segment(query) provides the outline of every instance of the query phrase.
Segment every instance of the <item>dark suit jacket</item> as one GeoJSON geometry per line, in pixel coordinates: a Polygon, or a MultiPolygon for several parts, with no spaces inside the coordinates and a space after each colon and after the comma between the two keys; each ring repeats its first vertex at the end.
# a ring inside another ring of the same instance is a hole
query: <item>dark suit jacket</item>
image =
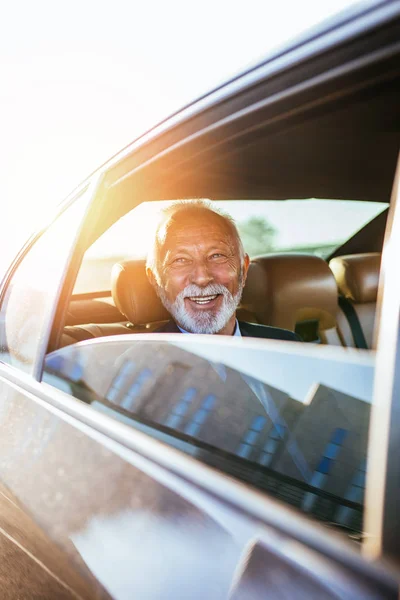
{"type": "MultiPolygon", "coordinates": [[[[273,339],[292,341],[302,341],[299,335],[293,332],[285,329],[255,324],[239,321],[239,327],[243,337],[249,337],[273,339]]],[[[156,333],[181,333],[180,329],[177,326],[174,321],[169,321],[154,332],[156,333]]]]}

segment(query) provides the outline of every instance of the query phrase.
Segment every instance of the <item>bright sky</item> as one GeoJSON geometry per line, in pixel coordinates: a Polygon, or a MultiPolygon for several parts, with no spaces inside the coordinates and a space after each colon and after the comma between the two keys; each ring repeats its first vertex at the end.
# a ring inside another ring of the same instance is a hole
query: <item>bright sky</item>
{"type": "Polygon", "coordinates": [[[50,206],[54,206],[94,169],[138,135],[178,108],[259,59],[275,47],[329,16],[352,4],[355,0],[246,0],[204,0],[194,3],[181,0],[153,1],[115,0],[111,2],[72,0],[62,3],[49,0],[15,0],[2,7],[0,27],[0,158],[2,166],[0,179],[2,258],[14,252],[30,232],[34,223],[50,206]]]}

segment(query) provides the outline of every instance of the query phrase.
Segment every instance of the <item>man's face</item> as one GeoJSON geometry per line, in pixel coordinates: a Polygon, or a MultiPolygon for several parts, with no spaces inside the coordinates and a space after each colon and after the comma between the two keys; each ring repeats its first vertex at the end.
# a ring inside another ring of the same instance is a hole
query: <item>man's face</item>
{"type": "Polygon", "coordinates": [[[178,214],[167,222],[161,232],[161,248],[158,260],[159,281],[150,273],[149,278],[156,287],[158,295],[177,323],[184,329],[194,333],[218,333],[232,335],[235,324],[235,312],[240,299],[247,272],[249,259],[246,255],[242,264],[238,242],[232,230],[222,217],[206,211],[178,214]]]}

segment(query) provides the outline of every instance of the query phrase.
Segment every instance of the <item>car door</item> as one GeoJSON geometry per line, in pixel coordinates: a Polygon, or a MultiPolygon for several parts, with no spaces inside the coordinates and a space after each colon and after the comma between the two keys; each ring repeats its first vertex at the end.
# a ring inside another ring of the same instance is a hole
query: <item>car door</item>
{"type": "MultiPolygon", "coordinates": [[[[315,451],[293,427],[293,402],[279,410],[289,372],[294,373],[291,396],[296,397],[303,371],[309,372],[309,382],[322,382],[297,427],[306,432],[312,423],[319,432],[319,447],[343,445],[342,422],[346,404],[351,414],[369,406],[363,394],[371,393],[374,360],[315,347],[272,342],[262,345],[250,341],[223,339],[218,343],[174,336],[168,341],[150,336],[125,336],[121,339],[105,339],[55,351],[47,358],[43,383],[2,376],[4,390],[1,447],[1,472],[4,502],[11,509],[2,513],[4,534],[36,567],[37,598],[55,597],[157,598],[161,597],[220,598],[261,598],[267,590],[276,598],[391,598],[397,595],[396,582],[379,562],[363,562],[357,544],[309,519],[324,516],[329,520],[343,508],[358,513],[358,504],[319,489],[307,473],[315,451]],[[266,434],[268,449],[278,424],[288,429],[280,467],[249,464],[246,446],[256,448],[255,437],[266,434]],[[186,371],[187,390],[182,376],[172,391],[167,375],[173,365],[186,371]],[[130,407],[143,393],[151,401],[144,404],[147,415],[137,415],[130,407]],[[196,403],[181,426],[176,421],[185,416],[181,407],[195,399],[196,403]],[[201,415],[210,416],[205,438],[197,429],[205,422],[201,415]],[[335,392],[341,381],[354,387],[335,392]],[[161,408],[161,427],[156,427],[154,421],[161,408]],[[333,410],[321,412],[328,399],[333,410]],[[271,421],[267,432],[258,427],[271,421]],[[154,370],[151,378],[146,378],[144,371],[154,370]],[[305,508],[309,518],[297,512],[305,508]],[[297,510],[284,506],[289,501],[297,510]],[[16,519],[24,528],[15,528],[16,519]],[[276,401],[277,413],[270,409],[276,401]],[[214,423],[211,416],[221,415],[214,423]]],[[[20,561],[12,561],[12,578],[21,594],[20,561]]],[[[356,463],[348,447],[345,443],[346,463],[356,463]]],[[[353,425],[353,438],[366,433],[353,425]]],[[[346,519],[351,531],[358,526],[346,519]]]]}
{"type": "MultiPolygon", "coordinates": [[[[156,367],[159,349],[149,350],[149,361],[139,365],[133,382],[125,363],[146,356],[140,347],[142,336],[127,336],[121,353],[119,343],[105,340],[53,352],[46,363],[44,382],[40,382],[18,366],[1,365],[2,407],[1,466],[3,551],[10,565],[7,582],[13,595],[33,593],[33,597],[132,598],[186,597],[195,598],[261,598],[268,590],[275,598],[393,598],[397,596],[396,576],[380,559],[397,554],[377,529],[373,536],[374,561],[362,559],[359,550],[341,536],[286,507],[287,498],[300,497],[300,505],[312,514],[313,495],[324,499],[315,514],[327,512],[325,507],[357,509],[354,503],[322,493],[311,478],[308,485],[298,479],[269,471],[266,486],[259,488],[266,475],[262,464],[250,479],[243,476],[247,453],[239,447],[228,471],[214,442],[196,446],[197,411],[210,412],[212,392],[205,387],[199,398],[205,404],[197,407],[185,427],[192,437],[190,444],[169,431],[162,431],[136,415],[118,415],[105,409],[98,390],[94,404],[91,388],[109,379],[108,398],[121,389],[131,403],[150,381],[145,372],[156,367]],[[115,359],[109,344],[117,344],[118,351],[115,359]],[[68,352],[75,358],[72,362],[63,360],[68,352]]],[[[225,382],[224,368],[234,371],[255,398],[264,397],[256,376],[263,370],[270,391],[284,385],[269,377],[277,374],[276,361],[287,361],[288,372],[307,372],[333,390],[344,381],[357,387],[343,392],[345,401],[361,394],[358,384],[372,394],[373,357],[351,356],[345,351],[273,342],[264,342],[263,355],[255,342],[221,340],[219,344],[209,343],[207,351],[194,350],[192,339],[170,340],[170,349],[160,355],[169,359],[178,348],[206,360],[216,379],[225,382]]],[[[366,504],[367,515],[372,513],[380,526],[393,493],[385,493],[381,511],[376,507],[375,496],[383,490],[369,474],[373,490],[372,509],[366,504]]],[[[326,422],[319,412],[313,420],[321,432],[333,426],[335,438],[327,442],[339,446],[344,440],[330,413],[326,422]]],[[[296,440],[290,439],[286,453],[301,473],[313,463],[296,450],[296,440]]],[[[163,377],[171,398],[171,414],[165,418],[180,416],[183,410],[175,405],[166,375],[161,376],[158,395],[153,391],[150,397],[156,402],[163,394],[163,377]]],[[[239,409],[228,428],[233,431],[249,411],[249,403],[244,410],[239,398],[239,409]]],[[[255,424],[244,435],[241,445],[251,445],[260,428],[255,424]]],[[[380,409],[386,411],[393,396],[386,393],[380,409]]],[[[394,212],[391,236],[397,235],[398,219],[394,212]]],[[[227,400],[238,386],[236,378],[228,389],[227,400]]],[[[183,358],[172,361],[185,371],[183,358]]],[[[179,402],[190,403],[189,393],[179,402]]],[[[385,277],[391,277],[389,261],[385,277]]],[[[203,384],[209,380],[199,372],[203,384]]],[[[146,335],[142,340],[153,345],[146,335]]],[[[291,379],[283,373],[282,381],[291,379]]]]}

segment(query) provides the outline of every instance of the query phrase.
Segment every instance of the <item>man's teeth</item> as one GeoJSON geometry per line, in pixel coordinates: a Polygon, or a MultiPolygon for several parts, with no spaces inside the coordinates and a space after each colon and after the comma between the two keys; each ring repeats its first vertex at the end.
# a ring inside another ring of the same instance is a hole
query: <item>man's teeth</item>
{"type": "Polygon", "coordinates": [[[217,298],[218,294],[210,296],[193,297],[189,297],[190,300],[195,302],[198,304],[205,304],[217,298]]]}

